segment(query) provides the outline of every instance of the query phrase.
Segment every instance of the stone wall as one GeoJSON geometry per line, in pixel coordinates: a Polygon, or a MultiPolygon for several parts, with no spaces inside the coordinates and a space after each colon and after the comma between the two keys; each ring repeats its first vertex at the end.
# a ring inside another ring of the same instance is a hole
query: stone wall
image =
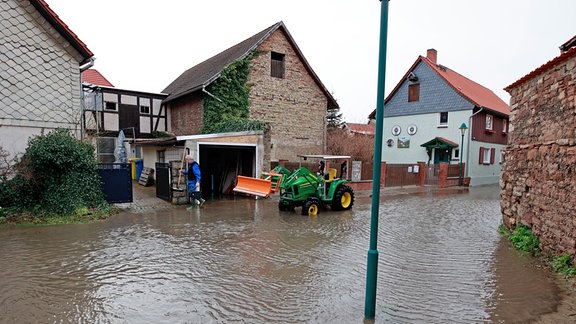
{"type": "Polygon", "coordinates": [[[557,255],[568,253],[573,256],[576,254],[576,152],[576,54],[568,59],[551,61],[557,63],[544,69],[532,78],[524,82],[518,82],[506,89],[511,93],[511,106],[509,144],[505,150],[500,184],[502,197],[501,202],[503,222],[509,229],[519,224],[529,226],[540,242],[540,248],[546,253],[557,255]]]}
{"type": "Polygon", "coordinates": [[[258,47],[259,53],[252,61],[249,81],[252,85],[250,99],[250,118],[270,122],[271,147],[270,156],[270,161],[289,160],[298,160],[297,154],[322,154],[324,139],[324,118],[327,108],[327,99],[319,86],[314,80],[284,33],[279,28],[258,47]],[[271,51],[285,54],[285,78],[271,77],[270,62],[271,51]]]}

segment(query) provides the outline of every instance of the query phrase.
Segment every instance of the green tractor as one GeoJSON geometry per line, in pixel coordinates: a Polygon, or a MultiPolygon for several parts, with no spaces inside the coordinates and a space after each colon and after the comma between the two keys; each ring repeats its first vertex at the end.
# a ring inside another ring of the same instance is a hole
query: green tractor
{"type": "Polygon", "coordinates": [[[321,209],[329,208],[334,211],[347,210],[353,207],[354,199],[354,192],[346,183],[346,179],[336,178],[337,169],[327,167],[330,160],[349,160],[351,156],[313,155],[299,155],[300,159],[319,159],[324,167],[326,165],[326,172],[322,172],[314,173],[302,166],[289,175],[285,174],[281,182],[279,193],[279,211],[293,211],[295,207],[302,207],[302,215],[317,215],[321,209]]]}

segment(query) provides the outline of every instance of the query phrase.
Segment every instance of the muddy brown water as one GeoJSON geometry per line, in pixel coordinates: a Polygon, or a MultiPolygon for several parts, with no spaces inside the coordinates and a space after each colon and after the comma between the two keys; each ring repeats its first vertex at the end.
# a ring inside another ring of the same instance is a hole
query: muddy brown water
{"type": "Polygon", "coordinates": [[[501,222],[498,187],[488,186],[440,194],[430,193],[388,195],[381,198],[378,234],[379,261],[375,321],[364,320],[365,277],[370,230],[371,200],[366,196],[358,197],[352,210],[341,212],[323,212],[315,218],[277,210],[277,198],[255,200],[242,198],[207,201],[204,208],[188,211],[183,207],[137,213],[126,211],[108,220],[94,224],[0,229],[0,323],[398,323],[517,323],[534,321],[541,315],[555,311],[560,299],[560,291],[552,276],[533,259],[514,250],[496,230],[501,222]]]}

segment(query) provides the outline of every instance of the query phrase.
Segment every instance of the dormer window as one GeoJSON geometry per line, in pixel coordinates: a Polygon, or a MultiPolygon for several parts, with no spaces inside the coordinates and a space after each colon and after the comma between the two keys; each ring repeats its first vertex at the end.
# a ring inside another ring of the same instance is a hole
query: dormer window
{"type": "Polygon", "coordinates": [[[284,64],[285,54],[283,54],[275,52],[271,52],[271,76],[273,77],[280,78],[284,78],[285,72],[285,66],[284,64]]]}

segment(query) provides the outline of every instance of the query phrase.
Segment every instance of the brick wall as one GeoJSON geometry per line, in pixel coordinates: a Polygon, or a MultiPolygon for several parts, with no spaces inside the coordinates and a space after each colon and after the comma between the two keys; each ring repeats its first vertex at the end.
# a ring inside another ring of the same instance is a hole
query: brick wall
{"type": "Polygon", "coordinates": [[[252,60],[249,82],[253,84],[250,99],[250,118],[269,122],[271,126],[270,135],[271,144],[270,157],[271,161],[286,160],[298,160],[297,154],[323,154],[324,132],[324,118],[327,107],[327,100],[320,88],[313,79],[281,30],[278,30],[259,46],[258,50],[262,52],[252,60]],[[270,51],[285,54],[285,78],[270,77],[270,51]]]}
{"type": "Polygon", "coordinates": [[[503,222],[509,229],[520,223],[531,227],[533,232],[540,242],[540,246],[544,252],[559,255],[563,253],[576,254],[576,190],[576,57],[571,57],[528,81],[509,89],[511,96],[511,107],[509,143],[505,150],[500,184],[502,197],[501,203],[503,222]]]}
{"type": "Polygon", "coordinates": [[[171,101],[169,105],[171,116],[171,130],[174,134],[181,135],[187,135],[200,134],[203,126],[203,113],[201,93],[196,92],[190,95],[171,101]]]}

